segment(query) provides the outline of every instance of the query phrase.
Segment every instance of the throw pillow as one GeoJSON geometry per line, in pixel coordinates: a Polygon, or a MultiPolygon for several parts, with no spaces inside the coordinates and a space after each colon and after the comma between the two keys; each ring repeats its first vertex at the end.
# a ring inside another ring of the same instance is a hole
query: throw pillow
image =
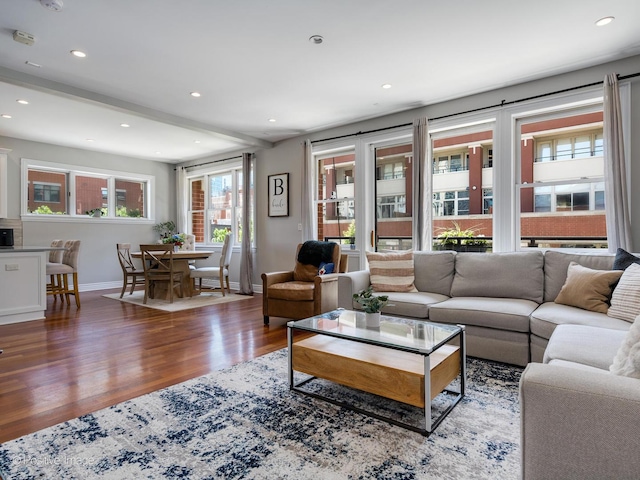
{"type": "Polygon", "coordinates": [[[610,372],[617,375],[625,376],[640,379],[640,316],[637,316],[628,333],[614,358],[613,363],[610,367],[610,372]]]}
{"type": "Polygon", "coordinates": [[[640,264],[635,263],[631,263],[624,271],[618,283],[613,292],[611,299],[611,306],[607,312],[608,316],[632,322],[640,313],[640,264]]]}
{"type": "Polygon", "coordinates": [[[596,270],[584,267],[575,262],[570,262],[567,272],[567,278],[560,292],[555,300],[555,303],[563,304],[601,313],[607,313],[609,306],[608,302],[613,286],[619,279],[623,272],[619,271],[596,270]]]}
{"type": "Polygon", "coordinates": [[[630,265],[634,264],[640,264],[640,258],[628,252],[621,248],[618,248],[615,257],[613,267],[614,270],[626,270],[630,265]]]}
{"type": "Polygon", "coordinates": [[[322,262],[319,267],[318,271],[318,275],[330,274],[333,273],[334,269],[334,264],[332,263],[328,263],[322,262]]]}
{"type": "Polygon", "coordinates": [[[390,253],[369,252],[366,254],[369,265],[370,277],[370,281],[374,291],[381,292],[417,292],[414,283],[415,277],[414,272],[413,251],[406,251],[408,252],[390,253]]]}

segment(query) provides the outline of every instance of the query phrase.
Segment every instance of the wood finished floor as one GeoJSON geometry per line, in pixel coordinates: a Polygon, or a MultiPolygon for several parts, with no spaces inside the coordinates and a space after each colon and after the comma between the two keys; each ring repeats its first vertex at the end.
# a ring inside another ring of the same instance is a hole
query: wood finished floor
{"type": "Polygon", "coordinates": [[[286,347],[286,319],[272,318],[270,327],[263,326],[261,294],[247,300],[173,313],[168,313],[101,297],[116,290],[81,293],[81,309],[64,304],[49,297],[45,320],[41,320],[0,326],[0,347],[4,352],[0,357],[0,443],[144,394],[200,376],[286,347]]]}

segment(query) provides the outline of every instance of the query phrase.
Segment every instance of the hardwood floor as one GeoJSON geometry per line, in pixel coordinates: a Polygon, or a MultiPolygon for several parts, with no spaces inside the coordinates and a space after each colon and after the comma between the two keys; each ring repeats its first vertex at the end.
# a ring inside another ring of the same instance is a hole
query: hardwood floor
{"type": "Polygon", "coordinates": [[[0,443],[120,402],[286,347],[286,319],[272,318],[270,326],[263,326],[261,294],[247,300],[173,313],[168,313],[104,298],[102,294],[116,291],[81,292],[82,308],[54,302],[49,296],[45,320],[0,326],[0,348],[5,351],[0,357],[0,443]]]}

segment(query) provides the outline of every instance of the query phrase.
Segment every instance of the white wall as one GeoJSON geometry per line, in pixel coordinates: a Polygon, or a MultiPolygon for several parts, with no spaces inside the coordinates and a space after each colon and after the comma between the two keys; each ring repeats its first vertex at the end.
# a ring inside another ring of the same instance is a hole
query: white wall
{"type": "Polygon", "coordinates": [[[135,247],[141,243],[148,243],[157,241],[157,235],[152,229],[153,224],[175,218],[175,181],[174,166],[164,163],[58,146],[0,136],[0,147],[9,149],[7,170],[8,180],[8,218],[20,219],[20,209],[21,158],[25,158],[118,171],[155,176],[155,198],[151,199],[154,205],[155,220],[138,225],[87,217],[85,222],[33,221],[23,221],[23,246],[36,246],[49,245],[52,239],[81,239],[81,247],[79,255],[79,282],[82,289],[88,289],[107,286],[111,283],[115,285],[122,285],[122,273],[116,256],[116,243],[130,243],[135,247]]]}

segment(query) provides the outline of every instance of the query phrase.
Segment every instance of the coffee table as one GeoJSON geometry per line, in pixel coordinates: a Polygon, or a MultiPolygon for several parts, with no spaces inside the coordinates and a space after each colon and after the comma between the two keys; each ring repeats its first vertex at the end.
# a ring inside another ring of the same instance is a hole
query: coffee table
{"type": "Polygon", "coordinates": [[[378,326],[368,328],[365,313],[341,309],[297,321],[287,323],[289,385],[291,390],[321,399],[420,433],[429,436],[465,395],[466,370],[465,329],[463,325],[449,325],[382,315],[378,326]],[[303,387],[318,378],[424,409],[424,426],[414,425],[362,408],[303,387]],[[432,400],[441,393],[450,398],[450,402],[436,418],[432,418],[432,400]],[[311,332],[315,335],[293,341],[297,331],[311,332]],[[303,373],[309,377],[295,383],[294,371],[303,373]],[[448,388],[459,377],[459,382],[456,389],[448,388]],[[458,345],[451,344],[456,338],[458,345]]]}

